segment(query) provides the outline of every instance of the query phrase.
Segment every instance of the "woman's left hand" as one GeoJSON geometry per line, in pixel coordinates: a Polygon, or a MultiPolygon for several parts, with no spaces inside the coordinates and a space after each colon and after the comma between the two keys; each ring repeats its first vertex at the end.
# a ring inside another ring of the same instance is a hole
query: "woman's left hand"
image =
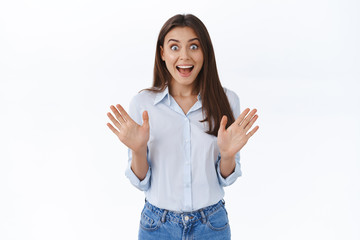
{"type": "Polygon", "coordinates": [[[227,122],[227,117],[224,115],[221,120],[220,125],[218,132],[217,142],[222,158],[228,158],[226,157],[232,158],[236,153],[242,149],[249,139],[259,128],[259,126],[254,127],[249,133],[247,133],[259,116],[254,114],[258,111],[254,108],[249,114],[250,108],[246,108],[235,121],[234,123],[230,125],[227,129],[225,129],[227,122]]]}

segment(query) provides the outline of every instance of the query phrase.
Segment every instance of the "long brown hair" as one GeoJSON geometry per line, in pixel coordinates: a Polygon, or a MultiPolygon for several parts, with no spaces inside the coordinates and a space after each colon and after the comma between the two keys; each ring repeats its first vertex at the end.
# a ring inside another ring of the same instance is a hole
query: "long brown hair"
{"type": "Polygon", "coordinates": [[[170,81],[172,77],[167,68],[165,63],[161,57],[161,51],[160,47],[163,47],[166,34],[175,27],[189,27],[193,29],[198,37],[204,56],[204,62],[195,82],[195,90],[200,93],[202,104],[202,110],[206,118],[199,122],[208,122],[209,129],[206,133],[217,136],[218,130],[220,126],[220,122],[223,115],[227,116],[228,120],[226,128],[232,124],[235,120],[227,97],[220,82],[217,70],[214,51],[209,34],[204,24],[195,16],[191,14],[178,14],[167,20],[161,29],[157,40],[154,70],[153,87],[147,90],[158,92],[163,91],[170,81]]]}

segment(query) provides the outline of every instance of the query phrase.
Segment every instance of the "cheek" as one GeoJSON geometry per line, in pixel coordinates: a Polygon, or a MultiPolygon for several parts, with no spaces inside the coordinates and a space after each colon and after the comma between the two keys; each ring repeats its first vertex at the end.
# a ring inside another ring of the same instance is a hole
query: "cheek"
{"type": "Polygon", "coordinates": [[[193,58],[197,63],[203,65],[203,54],[202,53],[198,53],[194,55],[193,58]]]}
{"type": "Polygon", "coordinates": [[[177,57],[175,54],[168,54],[167,59],[168,62],[172,64],[176,61],[177,57]]]}
{"type": "Polygon", "coordinates": [[[170,63],[171,62],[175,61],[177,57],[175,53],[170,51],[165,50],[164,53],[164,57],[165,61],[170,63]]]}
{"type": "Polygon", "coordinates": [[[173,71],[173,67],[171,66],[173,66],[171,62],[170,64],[170,62],[166,60],[165,62],[166,66],[166,67],[170,73],[173,71]]]}
{"type": "Polygon", "coordinates": [[[200,57],[196,59],[197,64],[198,62],[200,69],[203,65],[203,63],[204,61],[202,56],[200,56],[200,57]]]}
{"type": "Polygon", "coordinates": [[[173,69],[174,67],[174,65],[176,61],[176,57],[172,55],[166,55],[165,58],[165,62],[168,69],[169,70],[173,69]]]}

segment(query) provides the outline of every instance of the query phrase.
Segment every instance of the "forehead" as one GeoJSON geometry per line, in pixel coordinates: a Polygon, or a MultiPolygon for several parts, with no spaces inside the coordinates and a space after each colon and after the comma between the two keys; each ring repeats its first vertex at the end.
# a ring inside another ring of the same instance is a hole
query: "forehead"
{"type": "Polygon", "coordinates": [[[197,34],[195,32],[192,28],[188,27],[176,27],[174,28],[166,34],[165,38],[165,42],[166,42],[170,39],[175,39],[181,41],[188,41],[189,39],[198,38],[197,34]]]}

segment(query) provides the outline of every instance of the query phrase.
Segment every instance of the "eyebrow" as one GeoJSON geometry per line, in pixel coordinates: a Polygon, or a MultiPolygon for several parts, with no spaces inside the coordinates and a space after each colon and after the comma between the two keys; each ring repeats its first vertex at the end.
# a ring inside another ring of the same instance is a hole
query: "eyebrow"
{"type": "MultiPolygon", "coordinates": [[[[181,41],[174,39],[170,39],[169,38],[168,43],[171,41],[178,42],[178,43],[181,41]]],[[[199,41],[199,39],[198,38],[193,38],[188,41],[189,42],[197,40],[199,41]]]]}

